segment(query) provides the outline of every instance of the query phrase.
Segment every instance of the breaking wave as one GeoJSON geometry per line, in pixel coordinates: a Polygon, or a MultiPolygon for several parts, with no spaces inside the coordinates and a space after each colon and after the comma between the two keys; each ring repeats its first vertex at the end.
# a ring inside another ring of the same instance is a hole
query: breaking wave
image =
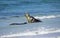
{"type": "Polygon", "coordinates": [[[50,28],[50,30],[40,31],[40,28],[39,30],[33,31],[29,31],[21,33],[12,34],[8,35],[4,35],[0,36],[0,38],[7,38],[12,37],[23,36],[29,36],[40,35],[47,34],[60,32],[60,29],[55,30],[51,30],[50,28]]]}
{"type": "Polygon", "coordinates": [[[37,16],[34,18],[38,19],[48,19],[60,17],[60,15],[51,15],[49,16],[41,16],[43,17],[37,16]]]}

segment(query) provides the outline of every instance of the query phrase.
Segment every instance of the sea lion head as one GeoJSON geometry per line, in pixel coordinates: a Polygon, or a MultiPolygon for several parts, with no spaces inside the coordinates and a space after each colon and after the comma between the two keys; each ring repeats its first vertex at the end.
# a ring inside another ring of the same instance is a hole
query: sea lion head
{"type": "Polygon", "coordinates": [[[25,13],[25,17],[27,18],[28,23],[32,23],[31,22],[30,14],[29,13],[25,13]]]}
{"type": "Polygon", "coordinates": [[[30,14],[29,13],[25,13],[26,18],[27,17],[30,17],[30,14]]]}

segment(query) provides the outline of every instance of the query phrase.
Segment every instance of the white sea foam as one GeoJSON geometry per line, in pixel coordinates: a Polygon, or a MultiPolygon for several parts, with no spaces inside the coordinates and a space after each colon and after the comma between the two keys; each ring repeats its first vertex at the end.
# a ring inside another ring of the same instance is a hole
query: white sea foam
{"type": "Polygon", "coordinates": [[[60,15],[52,15],[48,16],[44,16],[40,17],[41,16],[37,16],[34,18],[41,19],[48,19],[60,17],[60,15]]]}
{"type": "Polygon", "coordinates": [[[8,37],[6,38],[12,37],[23,36],[28,36],[39,35],[52,33],[60,32],[60,29],[56,29],[58,30],[50,31],[42,31],[38,30],[36,31],[32,31],[20,33],[15,34],[5,35],[0,36],[0,38],[4,38],[8,37]]]}

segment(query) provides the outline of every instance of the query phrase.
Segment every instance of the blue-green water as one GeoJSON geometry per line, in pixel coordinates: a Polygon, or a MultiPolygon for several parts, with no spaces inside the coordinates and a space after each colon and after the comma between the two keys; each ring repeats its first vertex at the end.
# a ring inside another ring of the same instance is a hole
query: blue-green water
{"type": "Polygon", "coordinates": [[[59,35],[60,37],[60,0],[0,0],[0,38],[60,38],[59,35]],[[8,24],[15,23],[20,23],[27,22],[26,18],[24,17],[24,13],[27,12],[28,12],[33,16],[38,19],[42,20],[42,22],[38,23],[27,24],[23,25],[10,25],[8,24]],[[17,16],[19,17],[16,17],[17,16]]]}
{"type": "Polygon", "coordinates": [[[10,15],[8,16],[13,15],[24,15],[25,12],[29,12],[33,14],[60,14],[60,0],[0,0],[0,15],[5,15],[3,16],[10,15]]]}

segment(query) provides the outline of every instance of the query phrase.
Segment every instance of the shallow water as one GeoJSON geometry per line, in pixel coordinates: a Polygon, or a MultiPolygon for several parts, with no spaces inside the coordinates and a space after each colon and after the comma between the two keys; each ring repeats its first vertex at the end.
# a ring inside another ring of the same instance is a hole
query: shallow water
{"type": "MultiPolygon", "coordinates": [[[[50,15],[49,18],[47,18],[48,16],[45,16],[46,17],[42,16],[42,18],[38,16],[37,16],[35,18],[37,18],[37,17],[41,20],[43,21],[38,23],[26,24],[25,25],[10,25],[11,23],[23,23],[23,22],[26,22],[26,18],[25,17],[11,17],[10,15],[9,17],[6,17],[9,18],[9,20],[5,20],[3,19],[3,20],[0,20],[1,22],[0,22],[0,36],[1,36],[1,38],[5,37],[8,38],[9,37],[10,38],[16,37],[17,38],[17,36],[19,37],[20,35],[21,37],[24,36],[23,38],[26,36],[27,38],[28,36],[31,37],[33,35],[34,38],[34,34],[39,36],[40,34],[41,38],[42,38],[43,35],[45,37],[44,34],[49,34],[50,37],[52,37],[52,36],[50,36],[51,35],[53,34],[53,37],[55,37],[55,35],[59,34],[60,35],[60,23],[59,23],[60,22],[59,19],[60,19],[60,17],[56,15],[55,18],[50,16],[50,15]],[[57,33],[55,34],[55,33],[57,33]],[[42,19],[43,18],[43,19],[42,19]],[[37,34],[36,33],[37,33],[37,34]],[[41,35],[42,35],[42,36],[41,35]]],[[[48,35],[45,36],[48,37],[48,35]]],[[[57,36],[56,37],[57,37],[57,36]]]]}
{"type": "Polygon", "coordinates": [[[0,0],[0,38],[60,38],[60,0],[0,0]],[[37,19],[39,19],[43,21],[38,23],[34,23],[28,24],[30,23],[23,25],[9,25],[12,23],[20,23],[27,22],[26,18],[24,17],[24,13],[27,12],[28,12],[37,19]]]}

